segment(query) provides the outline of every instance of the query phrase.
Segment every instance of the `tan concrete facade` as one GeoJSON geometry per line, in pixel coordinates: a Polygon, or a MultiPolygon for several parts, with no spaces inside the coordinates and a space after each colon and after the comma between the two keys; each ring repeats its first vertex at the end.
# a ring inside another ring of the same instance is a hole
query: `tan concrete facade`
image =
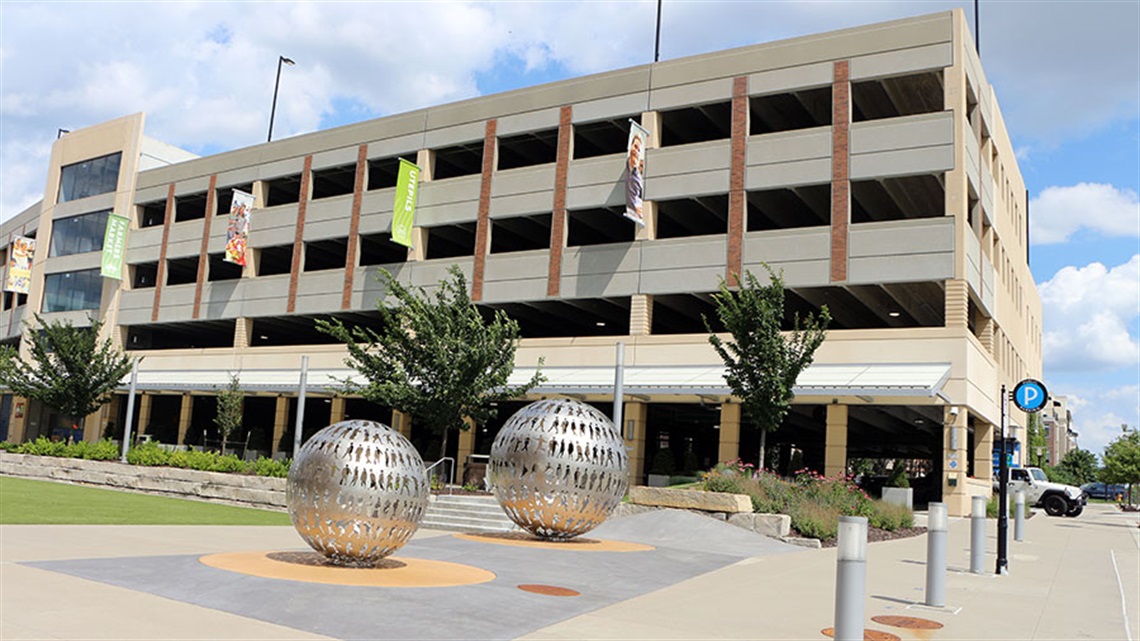
{"type": "MultiPolygon", "coordinates": [[[[945,364],[949,375],[925,396],[898,394],[889,387],[797,395],[796,404],[828,407],[818,418],[821,472],[844,473],[856,440],[847,431],[871,412],[917,411],[894,424],[936,424],[931,461],[953,515],[968,510],[968,495],[989,492],[989,448],[1000,420],[999,389],[1041,372],[1041,305],[1026,260],[1026,192],[992,87],[986,81],[961,11],[954,11],[658,63],[444,105],[139,171],[144,117],[136,115],[68,134],[54,146],[43,203],[13,218],[0,229],[6,237],[35,230],[40,240],[29,302],[0,314],[0,336],[17,337],[21,319],[42,307],[44,274],[98,267],[99,253],[48,258],[52,220],[108,207],[132,218],[123,281],[105,280],[100,314],[125,349],[137,330],[155,336],[200,322],[234,335],[221,346],[142,349],[144,390],[204,394],[217,373],[235,371],[267,393],[294,393],[300,354],[309,355],[311,372],[344,375],[344,350],[332,344],[260,344],[264,326],[288,327],[289,319],[373,310],[381,296],[364,242],[390,230],[394,188],[369,184],[383,178],[380,166],[398,156],[416,159],[422,169],[414,248],[405,260],[381,264],[404,283],[430,287],[455,263],[464,271],[480,304],[500,307],[558,305],[551,314],[589,314],[618,302],[627,330],[524,338],[515,361],[520,368],[612,368],[614,342],[626,342],[626,367],[661,368],[720,364],[702,330],[670,331],[670,319],[740,271],[782,270],[788,288],[807,306],[825,305],[851,320],[831,330],[814,365],[945,364]],[[581,156],[592,126],[636,118],[651,132],[646,153],[645,226],[626,232],[619,214],[604,222],[628,238],[598,243],[570,242],[590,212],[624,207],[624,148],[581,156]],[[237,186],[256,194],[248,264],[238,279],[214,280],[211,267],[227,241],[225,220],[215,219],[218,199],[237,186]],[[116,150],[124,153],[115,193],[55,205],[61,166],[116,150]],[[541,246],[520,251],[497,251],[500,225],[549,215],[541,246]],[[549,159],[503,169],[510,142],[530,134],[552,140],[549,159]],[[823,210],[818,224],[788,223],[782,208],[766,204],[788,193],[823,210]],[[690,203],[720,202],[724,198],[723,230],[689,230],[690,203]],[[719,114],[726,113],[724,133],[688,143],[696,112],[719,114]],[[825,124],[790,125],[782,95],[817,107],[825,124]],[[346,246],[340,267],[309,269],[319,247],[346,246]],[[447,175],[458,150],[481,150],[477,166],[462,175],[447,175]],[[449,235],[471,235],[471,251],[433,259],[449,235]],[[179,220],[178,205],[205,193],[206,216],[179,220]],[[333,196],[320,195],[320,179],[343,170],[347,186],[333,196]],[[189,260],[196,268],[192,281],[171,284],[169,271],[189,260]],[[283,273],[260,273],[285,246],[292,249],[283,273]],[[892,90],[932,97],[938,104],[916,105],[890,98],[892,90]],[[135,274],[155,266],[158,282],[140,286],[135,274]],[[163,224],[144,224],[145,211],[164,211],[163,224]],[[296,191],[279,203],[282,184],[296,191]]],[[[627,440],[635,481],[647,468],[647,440],[664,428],[651,409],[655,403],[725,403],[728,395],[683,389],[683,381],[672,381],[668,390],[626,396],[627,440]]],[[[720,461],[740,455],[746,439],[738,403],[721,407],[715,455],[720,461]]],[[[288,406],[277,400],[272,450],[288,429],[288,406]]],[[[1024,440],[1025,416],[1013,411],[1011,435],[1024,440]]],[[[11,410],[9,436],[21,439],[23,420],[11,410]]],[[[475,449],[474,435],[460,440],[461,455],[475,449]]],[[[82,322],[87,311],[52,314],[82,322]]],[[[344,416],[344,399],[336,399],[331,414],[344,416]]],[[[606,402],[602,389],[587,400],[606,402]]],[[[596,325],[613,327],[613,315],[596,325]]]]}

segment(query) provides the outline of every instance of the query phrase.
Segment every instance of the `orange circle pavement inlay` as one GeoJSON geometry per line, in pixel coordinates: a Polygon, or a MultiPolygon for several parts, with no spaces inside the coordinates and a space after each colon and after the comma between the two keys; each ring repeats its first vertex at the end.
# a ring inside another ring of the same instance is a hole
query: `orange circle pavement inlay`
{"type": "Polygon", "coordinates": [[[653,546],[623,541],[577,538],[564,541],[553,541],[543,540],[525,533],[509,532],[498,534],[453,534],[457,538],[478,542],[534,548],[581,552],[638,552],[655,550],[653,546]]]}
{"type": "Polygon", "coordinates": [[[529,592],[551,596],[564,597],[573,597],[580,596],[581,592],[568,588],[557,586],[538,584],[519,584],[518,589],[529,592]]]}
{"type": "MultiPolygon", "coordinates": [[[[890,633],[877,630],[868,629],[864,629],[864,641],[901,641],[900,637],[890,633]]],[[[821,631],[823,635],[834,638],[834,628],[826,628],[821,631]]]]}
{"type": "MultiPolygon", "coordinates": [[[[259,551],[216,554],[201,557],[199,561],[205,565],[222,570],[265,578],[324,584],[371,587],[413,588],[428,587],[451,587],[484,583],[496,578],[495,573],[476,567],[455,563],[413,558],[385,559],[386,566],[371,568],[354,568],[326,565],[308,560],[280,560],[289,556],[274,552],[259,551]]],[[[299,557],[305,553],[293,553],[299,557]]]]}
{"type": "Polygon", "coordinates": [[[913,630],[928,630],[939,629],[944,626],[939,622],[927,619],[915,617],[891,615],[879,615],[872,617],[872,621],[889,626],[913,630]]]}

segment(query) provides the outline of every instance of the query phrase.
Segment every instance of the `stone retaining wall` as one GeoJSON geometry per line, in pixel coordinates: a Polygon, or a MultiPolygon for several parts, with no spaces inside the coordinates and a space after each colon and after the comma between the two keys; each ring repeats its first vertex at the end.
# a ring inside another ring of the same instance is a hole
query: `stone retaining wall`
{"type": "Polygon", "coordinates": [[[45,479],[139,491],[154,494],[219,502],[242,506],[284,511],[286,479],[282,478],[200,471],[169,467],[145,467],[107,461],[93,461],[70,458],[38,456],[0,452],[0,474],[35,479],[45,479]]]}

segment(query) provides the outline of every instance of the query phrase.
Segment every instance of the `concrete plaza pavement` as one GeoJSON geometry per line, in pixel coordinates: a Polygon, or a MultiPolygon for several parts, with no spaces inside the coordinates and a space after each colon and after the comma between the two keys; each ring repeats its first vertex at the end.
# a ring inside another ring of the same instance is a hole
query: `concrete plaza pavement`
{"type": "MultiPolygon", "coordinates": [[[[659,555],[601,557],[604,568],[593,582],[573,573],[583,562],[523,553],[503,545],[464,547],[447,533],[422,530],[405,550],[409,556],[460,554],[464,564],[494,566],[501,578],[481,586],[393,591],[389,588],[337,588],[350,602],[363,595],[413,618],[430,612],[420,627],[386,628],[387,618],[357,636],[342,633],[348,628],[322,628],[322,617],[342,617],[346,611],[307,610],[329,587],[300,584],[273,605],[280,612],[302,613],[305,625],[287,625],[251,605],[267,596],[266,583],[236,582],[224,607],[207,607],[208,600],[177,597],[214,589],[215,575],[142,576],[147,567],[173,567],[204,554],[242,550],[299,549],[304,546],[290,527],[134,526],[0,526],[0,639],[309,639],[332,638],[718,639],[825,639],[820,630],[833,626],[835,550],[791,550],[772,542],[748,540],[743,530],[684,512],[614,519],[597,536],[657,545],[659,555]],[[545,597],[514,590],[513,574],[521,567],[537,576],[562,577],[583,592],[582,598],[545,597]],[[495,590],[494,598],[518,603],[520,607],[484,613],[479,628],[468,627],[453,614],[495,590]],[[694,531],[689,537],[662,530],[669,522],[694,531]],[[611,598],[590,600],[592,592],[606,592],[611,598]],[[519,627],[530,616],[544,624],[519,627]],[[163,590],[142,589],[165,580],[163,590]],[[509,619],[517,625],[496,627],[496,622],[509,619]]],[[[866,601],[867,627],[910,639],[1135,639],[1140,627],[1140,532],[1137,513],[1123,514],[1111,506],[1091,505],[1079,519],[1050,518],[1041,513],[1026,522],[1026,542],[1010,542],[1010,575],[968,574],[969,521],[951,519],[946,608],[924,607],[926,536],[869,544],[866,601]],[[938,621],[944,628],[919,632],[873,623],[876,615],[901,615],[938,621]]],[[[993,568],[996,523],[989,521],[987,571],[993,568]]]]}

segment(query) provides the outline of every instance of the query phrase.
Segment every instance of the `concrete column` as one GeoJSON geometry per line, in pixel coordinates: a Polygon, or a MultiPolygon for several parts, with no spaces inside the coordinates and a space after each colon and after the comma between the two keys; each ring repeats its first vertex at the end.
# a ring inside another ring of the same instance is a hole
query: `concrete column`
{"type": "Polygon", "coordinates": [[[653,296],[648,294],[635,294],[631,297],[630,320],[630,336],[650,335],[652,327],[653,296]]]}
{"type": "MultiPolygon", "coordinates": [[[[644,225],[637,228],[635,234],[635,240],[653,240],[657,238],[657,219],[658,209],[655,202],[648,200],[643,200],[643,219],[644,225]]],[[[646,172],[651,171],[647,166],[646,172]]]]}
{"type": "Polygon", "coordinates": [[[977,422],[975,426],[974,450],[972,454],[974,462],[974,478],[983,480],[992,481],[993,477],[993,449],[995,442],[995,426],[987,423],[977,422]]]}
{"type": "Polygon", "coordinates": [[[147,433],[147,429],[150,419],[152,395],[144,393],[140,394],[140,408],[138,418],[138,426],[137,433],[140,437],[147,433]]]}
{"type": "MultiPolygon", "coordinates": [[[[271,443],[271,457],[275,456],[279,450],[279,444],[286,432],[288,421],[289,398],[284,396],[277,396],[274,417],[273,437],[271,443]]],[[[287,450],[291,453],[292,449],[291,443],[287,450]]]]}
{"type": "Polygon", "coordinates": [[[726,402],[721,404],[719,435],[718,462],[726,462],[739,458],[740,427],[742,410],[742,406],[736,403],[726,402]]]}
{"type": "Polygon", "coordinates": [[[825,452],[825,476],[832,477],[841,476],[846,473],[847,453],[848,419],[848,406],[844,405],[833,404],[827,406],[825,452]]]}
{"type": "Polygon", "coordinates": [[[251,341],[251,334],[253,330],[253,318],[237,318],[235,322],[235,326],[233,344],[234,348],[242,349],[250,347],[251,341]]]}
{"type": "Polygon", "coordinates": [[[30,400],[24,397],[13,396],[9,422],[8,441],[15,443],[20,443],[25,440],[26,430],[30,400]]]}
{"type": "Polygon", "coordinates": [[[947,504],[948,514],[957,517],[964,517],[970,515],[971,499],[967,491],[966,475],[967,463],[967,438],[968,414],[967,409],[947,407],[944,411],[943,450],[945,459],[943,463],[943,502],[947,504]]]}
{"type": "Polygon", "coordinates": [[[945,321],[946,327],[964,329],[968,328],[968,285],[966,280],[946,280],[945,299],[945,321]]]}
{"type": "Polygon", "coordinates": [[[176,444],[184,444],[186,435],[191,424],[192,419],[193,397],[188,393],[182,395],[179,418],[178,432],[176,444]]]}
{"type": "Polygon", "coordinates": [[[621,429],[629,461],[630,485],[639,485],[643,484],[644,469],[647,409],[649,405],[639,401],[631,401],[624,404],[623,415],[623,422],[633,421],[632,439],[623,425],[621,429]]]}
{"type": "Polygon", "coordinates": [[[90,442],[97,442],[101,437],[104,425],[108,415],[109,404],[105,404],[93,413],[85,417],[82,440],[90,442]]]}
{"type": "Polygon", "coordinates": [[[391,426],[396,429],[400,434],[409,439],[411,438],[412,424],[411,416],[403,413],[397,410],[392,410],[391,426]]]}
{"type": "Polygon", "coordinates": [[[344,420],[346,409],[346,400],[344,397],[336,396],[331,399],[330,414],[330,425],[344,420]]]}

